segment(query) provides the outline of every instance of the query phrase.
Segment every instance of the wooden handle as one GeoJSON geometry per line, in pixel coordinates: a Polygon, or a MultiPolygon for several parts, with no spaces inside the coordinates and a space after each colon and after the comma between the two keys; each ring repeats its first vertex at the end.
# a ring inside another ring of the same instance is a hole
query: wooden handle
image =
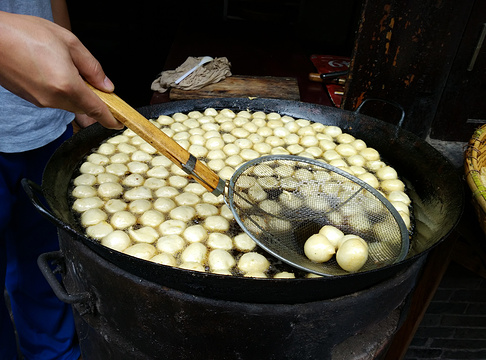
{"type": "Polygon", "coordinates": [[[196,159],[186,150],[171,138],[149,121],[142,115],[114,93],[107,93],[95,88],[88,83],[85,84],[107,105],[115,118],[150,144],[162,154],[169,158],[171,161],[184,170],[188,169],[187,165],[193,169],[190,175],[208,190],[213,192],[215,195],[219,195],[222,191],[221,187],[224,186],[224,182],[210,169],[203,163],[196,159]],[[196,161],[192,164],[187,164],[192,156],[191,162],[196,161]]]}

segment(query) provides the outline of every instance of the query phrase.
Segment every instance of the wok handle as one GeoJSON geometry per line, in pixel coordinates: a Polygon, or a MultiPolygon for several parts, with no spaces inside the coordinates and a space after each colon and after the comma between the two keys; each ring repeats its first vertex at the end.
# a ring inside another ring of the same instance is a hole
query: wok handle
{"type": "Polygon", "coordinates": [[[54,293],[59,299],[65,303],[70,304],[85,303],[92,299],[89,292],[83,292],[76,294],[69,294],[56,276],[56,273],[62,272],[65,267],[64,257],[61,251],[55,251],[53,252],[43,253],[37,258],[37,263],[43,275],[51,287],[54,293]],[[54,271],[51,267],[51,263],[58,266],[54,271]]]}
{"type": "Polygon", "coordinates": [[[223,193],[225,182],[220,179],[218,175],[197,159],[171,138],[149,121],[142,115],[114,93],[107,93],[95,88],[86,82],[87,86],[107,105],[115,118],[150,144],[161,153],[167,157],[174,163],[185,171],[207,189],[217,196],[223,193]]]}
{"type": "Polygon", "coordinates": [[[38,196],[38,194],[43,195],[42,190],[40,186],[34,182],[25,178],[21,180],[21,184],[24,190],[34,206],[42,215],[58,227],[65,227],[61,220],[60,220],[50,212],[47,208],[41,201],[38,196]]]}
{"type": "Polygon", "coordinates": [[[398,109],[401,113],[401,117],[397,125],[398,128],[401,128],[406,114],[404,109],[400,104],[393,101],[381,99],[374,98],[370,98],[362,101],[355,111],[356,114],[361,114],[361,111],[364,105],[368,102],[374,101],[378,102],[382,102],[393,106],[398,109]]]}

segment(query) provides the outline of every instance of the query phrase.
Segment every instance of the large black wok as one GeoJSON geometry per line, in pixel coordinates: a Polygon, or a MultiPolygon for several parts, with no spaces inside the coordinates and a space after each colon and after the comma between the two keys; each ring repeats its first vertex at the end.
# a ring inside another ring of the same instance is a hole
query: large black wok
{"type": "Polygon", "coordinates": [[[450,233],[459,219],[463,206],[463,197],[461,181],[457,172],[447,159],[422,139],[393,125],[359,113],[306,103],[268,99],[227,98],[181,101],[145,107],[138,110],[149,118],[181,112],[185,113],[208,108],[276,112],[296,118],[302,118],[321,123],[339,126],[345,131],[365,141],[368,145],[377,149],[388,163],[392,165],[405,180],[414,206],[414,217],[416,224],[409,254],[405,260],[377,270],[335,277],[304,279],[256,279],[231,277],[191,271],[165,266],[142,260],[105,248],[96,241],[87,238],[77,224],[70,209],[69,194],[70,182],[84,156],[115,132],[95,124],[79,132],[61,146],[46,166],[42,184],[42,192],[52,210],[47,210],[38,200],[34,200],[36,206],[58,226],[72,235],[72,241],[82,242],[103,258],[124,270],[149,281],[191,294],[226,300],[261,303],[296,303],[329,299],[363,290],[403,271],[423,256],[450,233]]]}

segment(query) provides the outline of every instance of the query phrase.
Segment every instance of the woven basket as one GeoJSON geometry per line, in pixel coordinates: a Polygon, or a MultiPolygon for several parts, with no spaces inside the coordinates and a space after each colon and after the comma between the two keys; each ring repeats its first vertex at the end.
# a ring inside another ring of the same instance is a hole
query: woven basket
{"type": "Polygon", "coordinates": [[[475,131],[467,146],[465,154],[465,174],[467,183],[472,192],[472,202],[479,220],[480,225],[484,233],[486,234],[486,187],[482,182],[480,176],[481,167],[482,168],[486,166],[486,125],[483,125],[475,131]]]}

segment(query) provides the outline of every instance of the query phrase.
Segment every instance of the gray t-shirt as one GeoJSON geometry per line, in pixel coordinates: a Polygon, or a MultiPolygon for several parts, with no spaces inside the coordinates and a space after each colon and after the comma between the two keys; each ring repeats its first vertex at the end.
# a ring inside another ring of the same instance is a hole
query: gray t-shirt
{"type": "MultiPolygon", "coordinates": [[[[0,152],[9,153],[23,152],[41,147],[54,140],[64,133],[67,125],[74,119],[74,115],[66,111],[49,108],[40,108],[28,102],[17,96],[0,86],[0,152]]],[[[50,0],[0,0],[0,10],[14,13],[38,16],[52,21],[52,13],[50,0]]]]}

